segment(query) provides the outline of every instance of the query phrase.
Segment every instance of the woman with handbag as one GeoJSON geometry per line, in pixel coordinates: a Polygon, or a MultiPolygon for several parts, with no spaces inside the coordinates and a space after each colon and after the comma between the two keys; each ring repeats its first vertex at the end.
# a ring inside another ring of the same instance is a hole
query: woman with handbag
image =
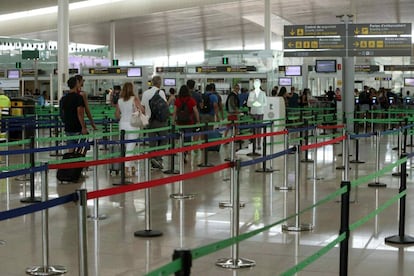
{"type": "MultiPolygon", "coordinates": [[[[119,130],[131,131],[135,130],[139,130],[139,127],[131,124],[131,119],[134,112],[139,111],[143,113],[144,111],[139,98],[134,95],[134,88],[132,82],[126,82],[123,86],[121,94],[117,104],[116,105],[115,117],[119,120],[119,130]]],[[[136,172],[134,161],[127,161],[125,164],[125,174],[127,177],[134,176],[136,172]]],[[[137,143],[126,143],[126,156],[131,156],[136,144],[137,143]]],[[[138,138],[138,133],[126,133],[125,138],[127,140],[133,140],[138,138]]]]}

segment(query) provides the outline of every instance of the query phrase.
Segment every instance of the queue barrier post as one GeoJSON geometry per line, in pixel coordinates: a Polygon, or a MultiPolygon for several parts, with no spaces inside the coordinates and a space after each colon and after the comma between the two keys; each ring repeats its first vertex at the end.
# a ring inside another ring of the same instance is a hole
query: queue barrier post
{"type": "MultiPolygon", "coordinates": [[[[398,152],[398,156],[400,156],[402,155],[403,141],[402,132],[400,128],[398,132],[398,137],[397,141],[398,145],[397,148],[398,152]]],[[[398,177],[402,176],[401,175],[400,167],[397,167],[397,172],[392,173],[392,176],[398,177]]]]}
{"type": "MultiPolygon", "coordinates": [[[[390,236],[385,238],[385,242],[387,243],[398,244],[414,244],[414,237],[406,235],[405,232],[405,225],[406,203],[406,195],[405,195],[400,198],[399,203],[399,231],[398,235],[390,236]]],[[[401,171],[400,180],[400,184],[399,193],[406,191],[407,178],[406,167],[407,166],[406,162],[404,162],[400,165],[401,171]]],[[[408,155],[404,152],[401,156],[401,158],[404,158],[408,155]]]]}
{"type": "MultiPolygon", "coordinates": [[[[40,202],[41,200],[41,198],[35,196],[35,174],[36,173],[32,172],[30,174],[30,196],[22,199],[20,201],[23,203],[33,203],[40,202]]],[[[35,154],[33,151],[29,154],[30,158],[30,167],[33,168],[35,167],[35,154]]],[[[30,149],[35,149],[35,138],[32,136],[30,139],[30,149]]]]}
{"type": "MultiPolygon", "coordinates": [[[[381,132],[377,130],[376,135],[376,171],[379,171],[380,169],[380,144],[381,132]]],[[[368,187],[379,188],[384,188],[388,185],[379,182],[379,176],[375,177],[375,182],[370,183],[369,182],[368,187]]]]}
{"type": "MultiPolygon", "coordinates": [[[[177,170],[175,170],[175,155],[173,152],[170,156],[169,154],[170,163],[170,168],[167,170],[163,171],[163,173],[168,174],[178,174],[181,172],[177,170]]],[[[176,128],[175,124],[171,124],[171,133],[172,135],[170,139],[169,139],[171,144],[170,147],[170,149],[175,149],[175,138],[176,128]]]]}
{"type": "MultiPolygon", "coordinates": [[[[238,238],[240,230],[239,228],[240,218],[240,182],[240,176],[241,164],[240,160],[236,160],[232,168],[232,172],[234,175],[236,185],[234,186],[233,201],[232,207],[231,230],[231,234],[232,238],[238,238]]],[[[223,268],[229,268],[234,269],[251,267],[256,265],[255,261],[239,257],[239,244],[238,242],[232,245],[231,254],[231,258],[222,258],[217,260],[216,265],[223,268]]]]}
{"type": "Polygon", "coordinates": [[[341,195],[341,216],[340,235],[345,233],[346,235],[345,239],[340,242],[340,266],[339,271],[340,276],[344,276],[348,275],[348,264],[349,238],[350,234],[349,225],[349,221],[350,211],[349,213],[350,205],[350,199],[351,185],[350,181],[341,181],[341,187],[347,187],[346,192],[341,195]]]}
{"type": "MultiPolygon", "coordinates": [[[[359,160],[359,139],[357,137],[354,139],[355,143],[355,159],[350,161],[350,163],[357,164],[361,164],[366,162],[364,161],[359,160]]],[[[358,122],[355,126],[355,134],[358,135],[359,133],[359,124],[358,122]]]]}
{"type": "Polygon", "coordinates": [[[79,242],[78,247],[79,269],[79,276],[88,276],[88,266],[87,233],[87,189],[78,189],[76,191],[78,198],[78,240],[79,242]]]}
{"type": "MultiPolygon", "coordinates": [[[[124,185],[131,184],[132,182],[126,180],[125,169],[125,162],[121,162],[120,165],[120,173],[121,179],[120,177],[120,182],[113,183],[113,185],[124,185]]],[[[121,157],[126,157],[126,149],[125,138],[126,132],[125,130],[121,130],[120,133],[120,145],[121,157]]]]}
{"type": "MultiPolygon", "coordinates": [[[[30,181],[30,177],[29,177],[25,174],[26,175],[22,175],[15,178],[15,180],[20,181],[30,181]]],[[[26,137],[26,125],[23,124],[22,127],[22,139],[26,139],[23,137],[26,137]]],[[[22,156],[22,164],[26,164],[26,154],[25,152],[22,156]]],[[[25,197],[26,195],[26,185],[23,185],[24,193],[25,197]]],[[[23,150],[27,149],[26,148],[26,144],[23,144],[22,147],[23,150]]],[[[40,199],[39,200],[40,202],[40,199]]]]}
{"type": "MultiPolygon", "coordinates": [[[[310,144],[309,143],[309,128],[308,130],[309,124],[307,119],[305,119],[304,122],[304,124],[306,128],[304,135],[304,140],[306,145],[310,144]]],[[[312,163],[315,161],[311,159],[310,159],[308,155],[308,150],[305,150],[304,153],[304,159],[301,160],[301,162],[308,163],[312,163]]],[[[302,137],[302,133],[301,131],[301,135],[302,137]]],[[[302,139],[301,142],[302,144],[302,139]]]]}
{"type": "MultiPolygon", "coordinates": [[[[193,199],[195,196],[195,194],[184,194],[183,185],[183,180],[180,180],[178,184],[179,184],[179,192],[170,195],[170,198],[175,199],[181,200],[184,199],[193,199]]],[[[180,152],[179,155],[179,174],[182,175],[184,174],[184,152],[180,152]]],[[[184,130],[181,130],[180,137],[180,147],[183,148],[184,146],[184,138],[185,134],[184,130]]]]}
{"type": "MultiPolygon", "coordinates": [[[[281,191],[289,191],[293,189],[293,187],[288,185],[288,155],[290,154],[284,154],[284,181],[283,186],[276,186],[275,189],[281,191]]],[[[289,132],[288,130],[284,136],[284,149],[285,151],[288,150],[289,146],[289,132]]]]}
{"type": "MultiPolygon", "coordinates": [[[[52,265],[54,266],[49,265],[49,224],[48,209],[46,209],[41,211],[42,235],[42,265],[34,266],[26,269],[26,273],[30,275],[58,275],[66,273],[67,269],[63,266],[59,265],[52,265]]],[[[42,183],[41,187],[42,191],[42,197],[41,195],[42,202],[46,202],[48,199],[48,171],[47,169],[41,172],[41,179],[42,183]]],[[[48,165],[45,163],[41,165],[48,165]]]]}
{"type": "Polygon", "coordinates": [[[300,217],[300,186],[299,188],[300,180],[300,147],[298,144],[295,149],[295,203],[295,212],[296,214],[295,219],[295,223],[293,224],[288,224],[282,225],[282,230],[285,231],[292,231],[296,232],[303,231],[310,231],[314,228],[312,224],[305,223],[307,224],[301,222],[300,217]]]}
{"type": "Polygon", "coordinates": [[[181,270],[175,273],[175,276],[190,276],[191,274],[192,261],[192,257],[191,250],[187,249],[175,249],[173,254],[172,259],[175,260],[181,258],[181,270]]]}
{"type": "MultiPolygon", "coordinates": [[[[151,192],[149,188],[145,188],[145,229],[143,230],[139,230],[134,232],[134,236],[137,237],[157,237],[162,235],[163,233],[160,231],[151,229],[151,201],[150,203],[151,197],[151,192]]],[[[145,159],[145,181],[150,181],[151,177],[150,160],[149,158],[145,159]]]]}
{"type": "MultiPolygon", "coordinates": [[[[272,168],[267,168],[266,165],[266,161],[265,159],[262,163],[262,167],[261,169],[257,169],[256,172],[265,173],[270,173],[274,171],[272,168]]],[[[267,154],[267,137],[265,136],[263,136],[262,140],[263,156],[266,156],[267,154]]],[[[267,132],[267,124],[264,124],[263,127],[263,133],[266,134],[267,132]]],[[[273,128],[273,124],[272,122],[272,126],[273,128]]],[[[270,146],[273,147],[273,145],[270,146]]]]}
{"type": "MultiPolygon", "coordinates": [[[[100,220],[108,218],[107,217],[107,215],[103,214],[99,215],[99,198],[95,198],[94,200],[93,211],[93,215],[88,216],[88,218],[96,220],[100,220]]],[[[99,188],[98,167],[96,164],[93,168],[93,189],[98,192],[99,188]]],[[[96,162],[99,159],[98,154],[99,150],[98,143],[97,139],[94,139],[93,152],[93,158],[96,162]]]]}
{"type": "MultiPolygon", "coordinates": [[[[208,149],[207,147],[203,149],[203,163],[198,165],[200,167],[213,167],[214,165],[208,162],[208,149]]],[[[205,143],[208,143],[208,134],[204,134],[204,137],[205,143]]],[[[208,131],[208,122],[205,123],[204,131],[208,131]]]]}
{"type": "MultiPolygon", "coordinates": [[[[232,208],[233,206],[233,202],[235,187],[236,184],[234,171],[232,166],[229,170],[230,172],[230,200],[228,201],[220,202],[219,205],[220,208],[232,208]]],[[[235,140],[233,139],[231,140],[230,146],[231,156],[229,161],[233,163],[236,162],[235,144],[235,140]]],[[[233,138],[235,138],[236,134],[236,127],[233,123],[232,128],[232,138],[233,138]]],[[[245,207],[245,203],[244,202],[240,202],[239,204],[240,208],[244,208],[245,207]]]]}

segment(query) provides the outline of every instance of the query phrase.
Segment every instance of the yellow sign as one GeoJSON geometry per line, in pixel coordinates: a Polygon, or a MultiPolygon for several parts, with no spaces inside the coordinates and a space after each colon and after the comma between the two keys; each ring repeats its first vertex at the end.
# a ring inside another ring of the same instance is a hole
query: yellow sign
{"type": "Polygon", "coordinates": [[[302,41],[296,41],[295,48],[302,48],[302,41]]]}
{"type": "Polygon", "coordinates": [[[303,44],[303,48],[310,48],[311,44],[310,41],[304,41],[303,44]]]}
{"type": "Polygon", "coordinates": [[[368,41],[368,48],[375,48],[376,44],[375,45],[375,41],[370,41],[372,40],[368,41]]]}
{"type": "Polygon", "coordinates": [[[318,42],[319,41],[312,41],[311,43],[311,47],[315,49],[317,49],[319,47],[318,42]]]}
{"type": "Polygon", "coordinates": [[[368,44],[367,46],[367,41],[360,41],[360,48],[367,48],[368,44]]]}
{"type": "Polygon", "coordinates": [[[297,35],[299,36],[303,36],[304,34],[304,29],[298,28],[297,31],[297,35]]]}
{"type": "Polygon", "coordinates": [[[378,40],[377,42],[376,40],[377,48],[384,48],[384,41],[380,40],[378,40]]]}
{"type": "Polygon", "coordinates": [[[361,34],[364,35],[368,35],[369,33],[369,28],[367,27],[362,27],[361,30],[361,34]]]}

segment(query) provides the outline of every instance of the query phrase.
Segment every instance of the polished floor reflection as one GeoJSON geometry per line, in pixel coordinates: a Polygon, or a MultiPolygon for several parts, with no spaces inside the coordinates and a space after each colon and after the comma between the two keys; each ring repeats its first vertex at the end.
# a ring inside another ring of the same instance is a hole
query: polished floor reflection
{"type": "MultiPolygon", "coordinates": [[[[162,236],[150,238],[135,237],[134,232],[146,229],[145,210],[145,191],[141,190],[99,199],[99,215],[106,219],[92,219],[88,221],[88,265],[89,275],[104,276],[121,276],[143,275],[171,261],[174,249],[181,248],[193,249],[231,237],[231,210],[219,207],[220,203],[230,201],[230,171],[221,172],[185,181],[183,185],[183,194],[195,196],[191,199],[183,200],[171,199],[170,195],[180,193],[179,183],[156,187],[151,190],[151,229],[162,232],[162,236]]],[[[301,232],[283,231],[280,224],[239,244],[239,257],[255,261],[255,267],[238,269],[227,269],[216,266],[217,259],[232,257],[231,247],[193,261],[192,275],[279,275],[330,243],[338,235],[340,222],[340,202],[336,198],[301,215],[301,223],[312,225],[314,230],[301,232]]],[[[372,275],[380,276],[399,275],[412,275],[414,270],[414,247],[404,246],[390,246],[383,241],[385,237],[398,234],[398,201],[352,232],[349,244],[349,275],[357,276],[372,275]]],[[[274,173],[255,173],[263,164],[242,168],[240,175],[240,199],[246,206],[240,210],[240,233],[248,232],[280,220],[295,212],[295,191],[279,191],[274,188],[285,185],[283,157],[273,160],[274,173]]],[[[24,275],[27,267],[42,264],[42,241],[41,212],[0,222],[0,275],[24,275]]],[[[315,169],[313,163],[300,163],[300,208],[306,208],[338,189],[344,172],[335,168],[342,165],[342,145],[336,144],[317,149],[316,157],[311,150],[308,157],[317,160],[315,169]]],[[[49,265],[60,265],[66,267],[68,275],[79,275],[78,260],[77,209],[75,204],[71,203],[49,209],[49,265]]],[[[399,179],[388,174],[379,178],[380,182],[387,184],[386,188],[370,188],[365,184],[352,191],[351,223],[363,218],[398,193],[399,179]]],[[[0,181],[0,211],[21,207],[20,199],[28,195],[28,182],[6,179],[0,181]]],[[[350,165],[349,179],[353,180],[375,171],[376,150],[374,138],[363,138],[360,143],[359,159],[367,163],[350,165]]],[[[339,275],[339,248],[335,247],[298,274],[308,276],[339,275]]],[[[80,188],[94,190],[93,172],[90,167],[79,184],[56,184],[55,171],[49,173],[49,197],[53,198],[70,193],[80,188]]],[[[412,163],[407,164],[408,180],[408,190],[406,216],[406,235],[414,235],[413,184],[412,163]]],[[[380,158],[380,168],[398,159],[398,152],[392,149],[397,143],[396,138],[389,136],[381,139],[380,158]]],[[[109,174],[107,166],[101,166],[98,171],[100,188],[113,187],[112,183],[119,181],[119,176],[109,174]]],[[[218,166],[229,154],[230,145],[223,145],[219,153],[213,152],[209,153],[209,161],[218,166]]],[[[287,185],[295,185],[295,154],[288,156],[287,185]]],[[[185,166],[185,171],[198,170],[202,159],[201,152],[192,152],[190,160],[185,166]]],[[[144,162],[140,162],[139,175],[129,179],[136,182],[144,179],[144,162]]],[[[168,176],[157,170],[151,170],[151,179],[168,176]]],[[[40,196],[40,176],[36,175],[36,194],[40,196]]],[[[88,212],[93,216],[95,201],[89,200],[88,212]]],[[[36,159],[45,161],[56,158],[41,154],[36,159]]],[[[244,154],[238,154],[240,160],[251,160],[244,154]]],[[[356,157],[351,141],[351,160],[356,157]]],[[[16,156],[10,162],[22,162],[16,156]]],[[[274,151],[280,151],[281,147],[275,146],[274,151]]],[[[163,157],[167,165],[169,157],[163,157]]]]}

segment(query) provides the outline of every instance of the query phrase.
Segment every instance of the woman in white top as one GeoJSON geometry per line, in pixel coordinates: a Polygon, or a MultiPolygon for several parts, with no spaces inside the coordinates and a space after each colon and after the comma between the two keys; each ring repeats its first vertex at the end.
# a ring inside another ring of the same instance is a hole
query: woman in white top
{"type": "MultiPolygon", "coordinates": [[[[131,126],[130,122],[132,113],[134,112],[135,107],[139,109],[143,112],[145,111],[142,106],[139,98],[135,96],[133,92],[134,90],[132,82],[128,82],[123,85],[121,94],[116,107],[115,117],[119,120],[119,129],[127,131],[138,130],[139,128],[131,126]]],[[[134,165],[134,161],[129,161],[125,163],[125,175],[129,177],[130,176],[135,174],[136,169],[134,165]]],[[[126,156],[131,156],[136,144],[137,143],[126,143],[126,156]]],[[[138,133],[126,133],[125,138],[127,140],[133,140],[138,138],[138,133]]]]}

